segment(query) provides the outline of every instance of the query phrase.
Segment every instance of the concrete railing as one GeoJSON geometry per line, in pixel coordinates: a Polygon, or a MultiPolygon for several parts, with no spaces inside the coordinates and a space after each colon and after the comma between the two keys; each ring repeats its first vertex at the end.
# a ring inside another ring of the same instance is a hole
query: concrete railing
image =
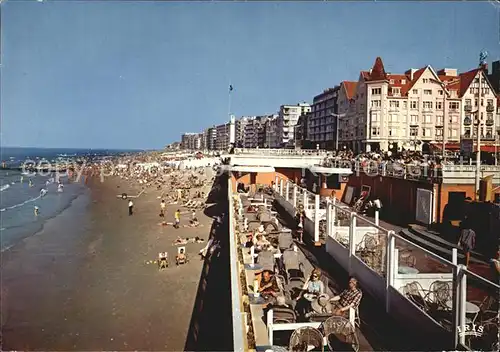
{"type": "Polygon", "coordinates": [[[232,182],[228,181],[229,222],[229,239],[230,261],[231,294],[233,337],[233,350],[235,351],[242,352],[247,350],[247,344],[246,333],[247,329],[246,314],[242,309],[243,304],[239,271],[239,267],[238,248],[235,230],[235,217],[233,201],[233,197],[232,182]]]}
{"type": "Polygon", "coordinates": [[[260,149],[254,148],[235,148],[234,153],[235,155],[242,154],[246,154],[269,155],[295,155],[299,156],[306,155],[326,155],[328,152],[325,150],[306,150],[284,149],[270,149],[264,148],[260,149]]]}
{"type": "MultiPolygon", "coordinates": [[[[460,345],[466,348],[465,334],[461,333],[470,328],[470,324],[466,316],[466,308],[469,303],[467,299],[467,275],[472,276],[493,292],[500,292],[500,286],[485,279],[467,270],[465,266],[457,264],[457,250],[453,249],[452,262],[378,225],[378,215],[374,222],[341,205],[334,199],[327,199],[326,220],[326,250],[349,274],[357,277],[362,287],[380,302],[384,302],[387,313],[404,323],[418,326],[427,333],[439,336],[444,340],[448,348],[456,348],[460,345]],[[400,291],[405,284],[416,282],[427,291],[435,281],[449,282],[453,288],[451,300],[452,304],[452,331],[450,332],[427,311],[418,306],[400,291]],[[418,270],[404,273],[400,272],[400,249],[411,248],[422,255],[423,260],[430,258],[444,269],[440,271],[421,273],[418,270]],[[357,254],[359,248],[364,246],[363,241],[366,235],[374,235],[381,240],[376,251],[380,253],[381,263],[374,265],[369,263],[357,254]],[[338,237],[339,231],[345,233],[343,242],[338,237]],[[344,225],[337,221],[343,213],[344,225]]],[[[275,181],[275,191],[281,202],[288,203],[288,212],[293,214],[296,209],[299,197],[303,197],[302,203],[307,210],[309,203],[309,192],[288,180],[277,177],[275,181]]],[[[320,195],[314,195],[314,226],[305,226],[305,230],[312,234],[315,242],[319,243],[319,229],[320,195]]]]}

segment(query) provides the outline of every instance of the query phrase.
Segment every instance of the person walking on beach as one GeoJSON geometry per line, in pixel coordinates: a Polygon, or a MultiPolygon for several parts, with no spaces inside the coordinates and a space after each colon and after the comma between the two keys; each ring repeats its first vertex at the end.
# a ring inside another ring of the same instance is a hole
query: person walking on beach
{"type": "Polygon", "coordinates": [[[162,200],[160,204],[160,217],[164,217],[165,216],[165,212],[166,206],[165,200],[162,200]]]}
{"type": "Polygon", "coordinates": [[[175,221],[174,227],[177,229],[179,228],[180,224],[180,211],[181,210],[177,209],[174,215],[175,221]]]}
{"type": "Polygon", "coordinates": [[[39,208],[38,206],[34,206],[34,215],[37,216],[38,216],[40,212],[39,213],[39,208]]]}
{"type": "Polygon", "coordinates": [[[461,231],[460,237],[458,242],[458,246],[463,250],[466,260],[465,264],[468,268],[470,260],[470,252],[475,248],[475,244],[476,234],[474,230],[472,230],[468,220],[466,218],[464,224],[461,231]]]}
{"type": "Polygon", "coordinates": [[[132,200],[129,200],[128,204],[129,216],[133,215],[133,207],[134,205],[132,200]]]}

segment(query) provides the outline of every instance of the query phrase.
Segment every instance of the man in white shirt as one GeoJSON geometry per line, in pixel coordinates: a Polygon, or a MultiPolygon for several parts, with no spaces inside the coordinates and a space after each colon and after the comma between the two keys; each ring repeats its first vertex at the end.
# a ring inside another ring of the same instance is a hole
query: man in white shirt
{"type": "Polygon", "coordinates": [[[134,204],[133,204],[132,200],[129,200],[128,205],[129,212],[129,216],[133,215],[133,208],[134,204]]]}

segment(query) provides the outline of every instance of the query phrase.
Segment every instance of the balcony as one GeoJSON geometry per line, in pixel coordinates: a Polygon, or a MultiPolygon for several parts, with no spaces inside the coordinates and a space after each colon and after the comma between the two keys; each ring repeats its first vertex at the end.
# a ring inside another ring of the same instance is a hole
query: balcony
{"type": "Polygon", "coordinates": [[[486,110],[488,113],[492,113],[494,110],[494,108],[493,104],[489,104],[486,106],[486,110]]]}
{"type": "Polygon", "coordinates": [[[488,126],[493,126],[494,124],[494,120],[492,119],[487,119],[485,123],[487,127],[488,126]]]}
{"type": "Polygon", "coordinates": [[[468,116],[464,118],[464,125],[466,126],[470,126],[472,123],[472,121],[470,117],[468,116]]]}

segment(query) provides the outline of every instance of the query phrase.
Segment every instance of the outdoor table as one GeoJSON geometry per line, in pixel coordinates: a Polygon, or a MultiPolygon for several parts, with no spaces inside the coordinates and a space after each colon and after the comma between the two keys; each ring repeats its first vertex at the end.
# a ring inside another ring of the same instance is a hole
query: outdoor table
{"type": "Polygon", "coordinates": [[[419,272],[419,270],[415,268],[406,266],[399,266],[398,269],[398,273],[401,274],[418,274],[419,272]]]}
{"type": "MultiPolygon", "coordinates": [[[[480,311],[480,307],[473,303],[467,301],[465,306],[466,314],[478,314],[480,311]]],[[[454,308],[453,307],[453,300],[452,302],[451,300],[446,302],[446,306],[450,309],[454,308]]]]}
{"type": "Polygon", "coordinates": [[[288,352],[288,350],[286,347],[278,346],[256,346],[256,351],[259,352],[273,352],[271,351],[278,352],[288,352]]]}
{"type": "Polygon", "coordinates": [[[258,305],[262,305],[268,302],[262,297],[262,295],[255,296],[253,293],[249,293],[248,295],[249,299],[249,303],[251,304],[258,305]]]}

